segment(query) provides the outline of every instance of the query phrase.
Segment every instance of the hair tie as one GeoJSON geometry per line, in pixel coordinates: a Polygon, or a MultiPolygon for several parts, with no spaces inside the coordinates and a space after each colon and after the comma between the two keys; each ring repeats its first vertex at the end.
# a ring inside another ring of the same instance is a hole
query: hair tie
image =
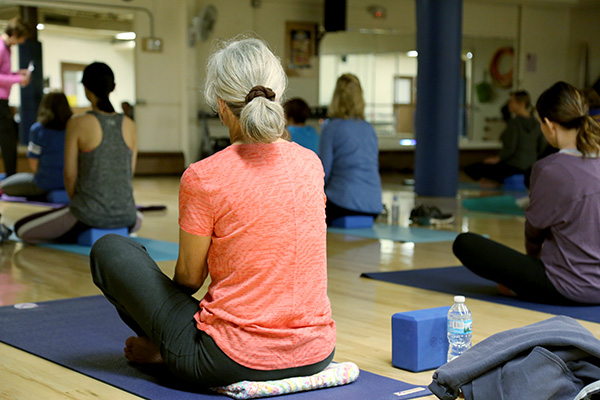
{"type": "Polygon", "coordinates": [[[269,100],[274,101],[276,96],[276,94],[272,89],[259,85],[253,87],[245,98],[245,100],[246,104],[247,104],[257,97],[264,97],[268,99],[269,100]]]}

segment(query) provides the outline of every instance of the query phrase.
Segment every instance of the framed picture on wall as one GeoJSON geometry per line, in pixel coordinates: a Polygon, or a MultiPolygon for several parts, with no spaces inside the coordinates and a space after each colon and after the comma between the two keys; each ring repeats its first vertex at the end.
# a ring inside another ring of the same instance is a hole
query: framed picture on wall
{"type": "Polygon", "coordinates": [[[61,71],[62,89],[74,114],[82,113],[91,109],[91,105],[85,95],[85,91],[81,82],[83,75],[83,71],[88,64],[82,64],[65,62],[61,62],[61,71]]]}
{"type": "Polygon", "coordinates": [[[315,70],[316,57],[315,56],[317,26],[315,23],[295,22],[286,21],[285,54],[284,65],[286,72],[289,76],[312,76],[315,70]]]}

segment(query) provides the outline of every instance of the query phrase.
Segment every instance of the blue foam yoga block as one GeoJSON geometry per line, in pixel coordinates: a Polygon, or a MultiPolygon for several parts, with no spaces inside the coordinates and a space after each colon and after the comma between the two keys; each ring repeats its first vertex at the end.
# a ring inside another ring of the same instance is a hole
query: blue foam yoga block
{"type": "Polygon", "coordinates": [[[525,179],[523,174],[516,174],[505,178],[503,182],[504,189],[511,190],[519,190],[526,191],[527,189],[525,185],[524,180],[525,179]]]}
{"type": "Polygon", "coordinates": [[[346,216],[338,218],[332,220],[331,226],[342,228],[365,228],[372,227],[374,222],[374,218],[372,216],[356,215],[354,216],[346,216]]]}
{"type": "Polygon", "coordinates": [[[392,317],[392,363],[394,367],[416,372],[427,370],[436,369],[447,362],[448,345],[447,334],[447,314],[450,306],[396,313],[392,317]]]}
{"type": "Polygon", "coordinates": [[[68,204],[70,203],[70,199],[66,191],[67,190],[53,190],[49,192],[48,193],[46,197],[48,201],[48,202],[62,204],[68,204]]]}
{"type": "Polygon", "coordinates": [[[92,246],[96,240],[105,235],[111,233],[123,236],[128,236],[128,228],[124,227],[122,228],[103,229],[97,228],[91,228],[82,232],[78,236],[77,244],[85,246],[92,246]]]}

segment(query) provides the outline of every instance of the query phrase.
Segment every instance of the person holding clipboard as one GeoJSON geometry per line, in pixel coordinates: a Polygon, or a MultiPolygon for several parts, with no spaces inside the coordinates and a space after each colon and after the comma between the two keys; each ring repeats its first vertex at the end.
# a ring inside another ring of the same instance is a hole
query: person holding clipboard
{"type": "Polygon", "coordinates": [[[16,173],[17,155],[17,133],[14,128],[13,119],[9,106],[8,101],[12,85],[17,83],[24,87],[28,85],[31,79],[31,73],[33,69],[33,65],[31,62],[29,68],[20,70],[17,72],[11,72],[11,46],[21,44],[31,35],[32,29],[30,25],[24,21],[21,17],[18,16],[11,19],[6,26],[5,31],[1,36],[2,42],[0,45],[0,150],[2,154],[5,172],[7,177],[16,173]]]}

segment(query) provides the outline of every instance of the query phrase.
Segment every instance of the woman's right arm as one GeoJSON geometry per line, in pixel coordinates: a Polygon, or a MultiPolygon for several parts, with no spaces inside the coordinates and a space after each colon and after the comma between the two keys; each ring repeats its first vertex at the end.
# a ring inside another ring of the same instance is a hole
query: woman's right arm
{"type": "Polygon", "coordinates": [[[179,254],[175,269],[173,281],[184,288],[191,294],[195,293],[203,284],[208,274],[208,267],[207,260],[208,252],[211,242],[211,236],[200,236],[192,234],[180,229],[179,240],[179,254]]]}
{"type": "Polygon", "coordinates": [[[70,199],[72,199],[74,195],[76,182],[78,171],[78,155],[79,151],[78,136],[78,131],[81,125],[78,117],[71,117],[67,123],[66,128],[65,146],[64,155],[64,180],[65,188],[70,199]]]}

